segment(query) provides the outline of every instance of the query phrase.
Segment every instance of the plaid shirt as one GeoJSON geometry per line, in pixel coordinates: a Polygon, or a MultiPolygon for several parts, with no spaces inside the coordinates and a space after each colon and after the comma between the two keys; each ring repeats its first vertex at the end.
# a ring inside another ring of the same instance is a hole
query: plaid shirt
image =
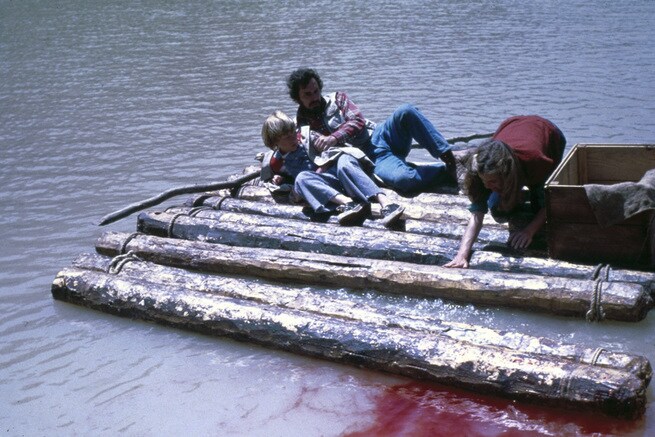
{"type": "Polygon", "coordinates": [[[344,92],[337,92],[335,98],[336,105],[344,122],[337,127],[332,127],[328,125],[328,121],[325,113],[327,102],[326,98],[322,96],[322,107],[319,113],[308,110],[301,105],[298,109],[296,119],[298,126],[309,125],[312,130],[318,132],[323,135],[330,135],[336,138],[338,145],[343,146],[347,142],[352,143],[354,139],[366,129],[366,120],[359,109],[348,97],[344,92]]]}

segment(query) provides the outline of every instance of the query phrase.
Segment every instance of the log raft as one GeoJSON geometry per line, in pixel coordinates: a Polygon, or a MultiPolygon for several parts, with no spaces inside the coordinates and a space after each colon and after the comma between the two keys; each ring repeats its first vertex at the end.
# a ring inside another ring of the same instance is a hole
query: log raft
{"type": "MultiPolygon", "coordinates": [[[[421,194],[418,198],[423,200],[408,199],[401,196],[388,194],[390,199],[405,206],[405,217],[413,219],[441,222],[445,220],[465,224],[468,220],[468,213],[466,209],[469,203],[460,196],[431,194],[421,194]],[[442,208],[450,206],[450,214],[444,214],[442,208]]],[[[211,204],[214,198],[227,197],[270,203],[288,203],[288,193],[275,197],[265,186],[251,185],[245,185],[236,190],[221,190],[204,195],[195,196],[186,202],[185,206],[198,206],[206,202],[211,204]]],[[[390,190],[385,192],[392,193],[390,190]]]]}
{"type": "MultiPolygon", "coordinates": [[[[175,214],[164,212],[150,212],[139,214],[137,228],[141,231],[152,235],[218,243],[234,246],[256,247],[349,256],[435,265],[442,265],[452,259],[457,251],[459,241],[451,238],[443,238],[426,235],[359,228],[346,228],[328,224],[304,223],[271,217],[264,218],[254,215],[214,211],[210,212],[200,211],[198,215],[212,215],[209,219],[189,216],[186,211],[175,214]]],[[[514,256],[492,250],[483,250],[489,247],[477,244],[469,262],[472,269],[499,273],[503,272],[531,274],[576,279],[589,279],[593,277],[594,267],[518,254],[514,256]]],[[[655,275],[627,270],[611,270],[613,280],[640,283],[651,295],[655,289],[655,275]]],[[[649,308],[649,302],[645,301],[645,306],[649,308]]]]}
{"type": "MultiPolygon", "coordinates": [[[[212,218],[211,211],[221,211],[306,221],[310,221],[310,216],[297,206],[241,199],[239,198],[211,196],[202,200],[199,205],[191,205],[193,209],[185,209],[180,207],[167,209],[167,212],[176,213],[187,211],[201,217],[212,218]]],[[[466,223],[462,213],[456,215],[451,210],[444,206],[440,206],[443,215],[437,227],[433,222],[409,218],[402,220],[399,227],[401,231],[454,239],[460,239],[464,232],[466,223]]],[[[508,237],[508,230],[506,225],[491,224],[482,228],[477,240],[483,243],[504,243],[508,237]]],[[[376,219],[380,218],[380,209],[378,205],[372,205],[372,214],[375,219],[365,221],[363,226],[367,228],[384,229],[383,225],[376,219]]],[[[328,223],[337,224],[337,218],[335,214],[329,218],[328,223]]],[[[436,216],[435,209],[432,213],[436,216]]]]}
{"type": "Polygon", "coordinates": [[[434,297],[470,304],[505,306],[566,316],[633,321],[642,320],[653,304],[655,276],[649,272],[597,268],[548,259],[543,250],[512,252],[505,248],[508,226],[492,224],[484,227],[467,270],[441,268],[455,254],[468,216],[466,199],[462,196],[429,193],[407,200],[387,191],[388,198],[406,206],[404,232],[388,231],[371,219],[361,228],[342,228],[331,223],[319,224],[309,222],[298,205],[272,203],[287,200],[255,182],[217,191],[193,196],[181,207],[143,213],[137,219],[137,234],[106,232],[96,242],[97,255],[83,255],[56,276],[51,289],[55,298],[112,313],[251,342],[284,350],[527,401],[603,412],[610,415],[633,418],[643,415],[652,370],[647,358],[594,347],[567,345],[547,339],[435,319],[422,303],[410,308],[390,295],[399,293],[423,303],[434,297]],[[316,290],[305,285],[314,284],[336,288],[316,290]]]}
{"type": "Polygon", "coordinates": [[[67,268],[54,279],[52,291],[55,298],[120,315],[148,320],[205,333],[224,336],[302,354],[446,384],[456,384],[467,389],[509,397],[514,399],[602,412],[623,417],[636,418],[645,411],[647,381],[628,371],[615,368],[593,365],[550,355],[533,354],[494,346],[469,343],[436,333],[416,332],[408,329],[330,316],[313,312],[288,308],[184,288],[178,284],[171,286],[133,279],[125,280],[121,276],[97,271],[67,268]]]}
{"type": "Polygon", "coordinates": [[[256,276],[276,281],[307,283],[358,289],[373,289],[388,293],[407,295],[437,297],[457,302],[497,306],[505,306],[566,316],[585,317],[597,304],[607,319],[636,322],[643,319],[652,305],[650,294],[642,285],[627,282],[611,281],[602,283],[602,292],[599,303],[594,301],[595,281],[533,275],[454,269],[403,262],[349,257],[315,253],[234,246],[198,241],[178,240],[154,236],[125,234],[109,232],[97,239],[96,248],[99,253],[114,256],[132,251],[138,257],[160,264],[222,274],[236,274],[256,276]]]}
{"type": "Polygon", "coordinates": [[[360,320],[388,327],[398,327],[415,331],[447,336],[456,340],[484,346],[495,346],[533,354],[546,354],[577,362],[612,368],[630,372],[648,382],[652,375],[652,369],[648,360],[641,356],[557,343],[549,339],[508,331],[500,331],[470,324],[444,321],[435,318],[430,309],[410,304],[390,306],[387,296],[381,293],[369,293],[367,297],[345,288],[332,289],[328,294],[326,290],[309,289],[301,285],[291,286],[287,284],[282,286],[267,282],[257,281],[247,278],[221,276],[158,264],[134,256],[123,258],[128,261],[119,266],[112,258],[98,254],[81,254],[73,263],[74,268],[119,274],[123,278],[127,277],[158,284],[174,286],[273,305],[354,320],[360,320]]]}

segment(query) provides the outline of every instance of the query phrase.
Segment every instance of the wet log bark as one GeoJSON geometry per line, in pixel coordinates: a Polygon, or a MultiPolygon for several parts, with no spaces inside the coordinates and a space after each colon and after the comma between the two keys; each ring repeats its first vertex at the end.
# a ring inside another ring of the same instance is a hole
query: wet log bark
{"type": "Polygon", "coordinates": [[[475,345],[438,335],[427,335],[406,330],[347,320],[297,310],[293,310],[200,292],[175,286],[169,287],[144,282],[126,281],[114,275],[78,269],[65,269],[54,279],[51,292],[55,298],[120,315],[148,320],[209,334],[225,336],[283,350],[461,387],[481,392],[497,394],[520,400],[599,411],[609,414],[632,418],[642,415],[645,409],[645,381],[628,372],[494,347],[475,345]]]}
{"type": "Polygon", "coordinates": [[[344,227],[328,224],[304,223],[291,220],[268,218],[262,219],[253,215],[223,212],[220,220],[191,217],[184,214],[174,214],[163,212],[148,212],[139,214],[137,227],[139,231],[150,234],[192,240],[198,240],[229,245],[291,250],[329,254],[404,261],[425,264],[443,264],[454,257],[459,243],[455,240],[428,236],[354,227],[344,227]]]}
{"type": "MultiPolygon", "coordinates": [[[[385,190],[389,199],[406,207],[405,216],[410,219],[458,223],[467,224],[470,214],[467,209],[469,202],[464,196],[427,193],[418,196],[410,200],[401,196],[390,190],[385,190]]],[[[270,203],[278,203],[265,186],[246,185],[234,190],[221,190],[192,197],[185,202],[185,206],[199,206],[207,199],[211,197],[232,197],[240,199],[270,203]]]]}
{"type": "MultiPolygon", "coordinates": [[[[156,212],[140,214],[138,222],[139,230],[156,235],[173,237],[242,246],[302,251],[429,264],[441,265],[452,259],[458,248],[457,240],[422,235],[357,228],[347,228],[323,224],[303,223],[294,227],[290,220],[270,219],[262,222],[246,214],[230,213],[225,222],[156,212]]],[[[592,278],[594,266],[578,264],[506,252],[488,251],[486,245],[476,245],[470,260],[470,267],[474,269],[587,279],[592,278]]],[[[642,283],[651,293],[655,293],[655,273],[624,270],[612,270],[612,277],[622,281],[642,283]]]]}
{"type": "Polygon", "coordinates": [[[186,241],[142,235],[104,233],[97,242],[95,247],[99,253],[113,256],[130,251],[142,258],[155,263],[207,272],[252,275],[274,280],[327,285],[360,289],[370,288],[389,293],[437,297],[457,302],[513,307],[561,315],[585,317],[590,309],[600,308],[607,319],[630,321],[642,320],[652,305],[649,292],[638,284],[622,282],[603,282],[599,284],[593,281],[510,273],[477,271],[469,269],[449,269],[433,266],[288,251],[226,246],[194,241],[186,241]],[[593,298],[596,285],[602,287],[598,302],[593,298]]]}
{"type": "MultiPolygon", "coordinates": [[[[213,196],[204,199],[196,208],[206,208],[221,211],[236,212],[246,214],[254,214],[272,217],[309,221],[310,217],[302,212],[302,207],[298,205],[291,205],[254,201],[228,197],[217,197],[213,196]]],[[[404,224],[400,227],[403,231],[440,237],[460,239],[466,227],[465,223],[451,223],[446,211],[442,208],[444,215],[444,220],[439,222],[419,220],[409,218],[403,220],[404,224]]],[[[489,224],[482,228],[477,240],[482,243],[493,243],[501,244],[506,242],[508,237],[507,225],[489,224]]],[[[367,220],[363,226],[378,229],[385,229],[377,220],[367,220]]],[[[380,209],[378,204],[372,205],[374,218],[380,218],[380,209]]],[[[182,208],[166,210],[173,213],[184,212],[182,208]]],[[[338,219],[334,216],[329,218],[329,223],[336,224],[338,219]]],[[[198,214],[205,217],[211,218],[211,215],[198,214]]]]}
{"type": "Polygon", "coordinates": [[[407,303],[390,300],[386,295],[369,293],[365,296],[343,288],[326,291],[313,289],[300,285],[295,287],[283,286],[242,278],[220,276],[161,265],[131,257],[125,258],[133,261],[115,265],[115,259],[96,254],[82,254],[72,263],[75,268],[105,272],[111,271],[125,279],[139,280],[252,301],[295,310],[303,310],[328,316],[365,322],[387,327],[397,327],[414,331],[441,335],[457,340],[483,346],[496,346],[532,354],[541,354],[555,356],[567,360],[627,371],[648,382],[652,375],[652,367],[645,357],[606,350],[601,348],[587,348],[575,345],[562,344],[546,338],[531,336],[516,332],[495,330],[476,325],[443,321],[435,318],[429,302],[425,305],[417,305],[415,301],[407,303]]]}

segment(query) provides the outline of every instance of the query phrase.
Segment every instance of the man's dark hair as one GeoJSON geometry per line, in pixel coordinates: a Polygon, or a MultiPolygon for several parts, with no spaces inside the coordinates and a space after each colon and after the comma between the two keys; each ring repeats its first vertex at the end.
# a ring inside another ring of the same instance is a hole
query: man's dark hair
{"type": "Polygon", "coordinates": [[[315,70],[308,68],[299,68],[290,74],[287,80],[287,85],[291,99],[297,103],[300,103],[299,95],[301,87],[306,87],[311,80],[311,79],[315,79],[321,91],[323,87],[323,83],[319,75],[315,70]]]}

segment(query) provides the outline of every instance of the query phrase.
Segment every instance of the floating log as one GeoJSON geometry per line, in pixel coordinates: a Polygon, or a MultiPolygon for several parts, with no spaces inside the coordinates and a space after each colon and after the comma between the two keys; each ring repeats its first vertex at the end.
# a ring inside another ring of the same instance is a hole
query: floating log
{"type": "MultiPolygon", "coordinates": [[[[259,184],[246,184],[234,189],[213,191],[192,196],[185,201],[185,206],[200,206],[208,197],[230,197],[248,200],[270,203],[275,203],[284,200],[283,196],[274,196],[266,186],[259,184]]],[[[448,194],[427,193],[423,193],[411,198],[405,197],[400,195],[393,190],[381,188],[382,192],[387,196],[390,201],[406,204],[415,204],[417,208],[423,206],[429,209],[437,208],[456,207],[459,209],[465,209],[469,206],[470,202],[465,196],[448,194]]]]}
{"type": "Polygon", "coordinates": [[[364,321],[387,327],[398,327],[415,331],[446,336],[455,340],[468,342],[472,344],[501,347],[528,353],[551,355],[568,360],[627,371],[648,382],[653,374],[649,360],[641,356],[559,343],[548,339],[509,331],[500,331],[469,324],[443,321],[435,318],[430,309],[411,303],[404,305],[389,302],[385,295],[368,293],[365,297],[355,292],[341,288],[328,292],[300,286],[294,287],[276,285],[250,279],[220,276],[160,265],[133,256],[112,258],[96,254],[81,254],[73,263],[74,268],[114,272],[122,277],[131,277],[154,283],[173,285],[188,289],[258,302],[298,310],[302,310],[342,318],[364,321]]]}
{"type": "Polygon", "coordinates": [[[514,399],[602,412],[611,415],[633,418],[643,415],[646,403],[646,381],[626,371],[565,360],[552,356],[532,354],[491,346],[483,346],[455,340],[444,335],[420,333],[411,330],[379,325],[279,307],[172,286],[125,280],[118,276],[89,270],[65,269],[58,274],[52,285],[52,293],[55,298],[120,315],[139,318],[209,334],[220,335],[307,355],[461,387],[479,392],[498,394],[514,399]]]}
{"type": "MultiPolygon", "coordinates": [[[[322,253],[438,265],[444,264],[452,259],[457,250],[459,243],[454,240],[423,235],[357,228],[348,228],[330,225],[306,223],[295,225],[290,221],[270,218],[263,222],[245,214],[224,215],[225,222],[160,212],[140,214],[138,221],[138,227],[140,231],[157,235],[227,244],[322,253]]],[[[498,271],[580,279],[593,279],[594,266],[575,264],[561,261],[482,250],[478,244],[470,259],[470,267],[477,270],[498,271]]],[[[655,275],[651,273],[625,270],[611,270],[614,280],[639,283],[645,286],[651,293],[655,293],[655,275]]]]}
{"type": "Polygon", "coordinates": [[[555,277],[542,277],[533,275],[478,271],[467,269],[454,269],[405,263],[289,251],[227,246],[195,241],[185,241],[144,235],[105,233],[97,241],[96,248],[99,253],[114,256],[129,251],[146,260],[160,264],[208,272],[253,275],[275,280],[365,289],[370,288],[389,293],[437,297],[458,302],[513,307],[568,316],[586,317],[589,311],[602,311],[606,319],[638,322],[643,319],[653,304],[649,292],[638,284],[622,282],[603,282],[555,277]],[[594,293],[600,287],[599,295],[594,293]]]}
{"type": "MultiPolygon", "coordinates": [[[[309,221],[310,217],[302,211],[301,206],[247,200],[238,198],[212,196],[203,199],[201,205],[196,205],[196,208],[205,208],[223,211],[262,215],[264,216],[309,221]]],[[[453,223],[445,217],[443,222],[424,221],[409,218],[403,220],[402,231],[441,237],[460,239],[466,229],[466,225],[462,223],[453,223]]],[[[503,243],[507,241],[508,235],[507,226],[491,224],[482,228],[477,240],[482,243],[503,243]]],[[[378,220],[367,220],[362,226],[378,229],[384,229],[383,225],[378,220]]],[[[378,204],[372,205],[373,218],[380,218],[380,209],[378,204]]],[[[166,211],[173,213],[184,212],[180,207],[166,211]]],[[[336,216],[331,216],[328,222],[333,224],[338,222],[336,216]]],[[[199,215],[210,219],[211,215],[199,215]]]]}
{"type": "Polygon", "coordinates": [[[253,215],[224,212],[216,212],[222,215],[220,220],[193,217],[183,214],[174,214],[163,212],[147,212],[139,214],[137,228],[141,232],[155,235],[225,244],[230,245],[302,251],[381,259],[387,259],[428,264],[443,264],[453,258],[457,251],[459,243],[455,240],[428,236],[354,227],[344,227],[328,224],[305,223],[289,220],[270,218],[263,220],[253,215]]]}
{"type": "MultiPolygon", "coordinates": [[[[471,204],[466,197],[459,195],[449,195],[430,193],[424,193],[410,199],[400,196],[392,191],[385,190],[390,200],[405,206],[404,217],[408,219],[429,221],[441,224],[447,223],[452,226],[459,224],[465,227],[470,219],[470,213],[467,208],[471,204]]],[[[251,185],[245,185],[233,190],[224,190],[193,196],[185,201],[184,206],[214,206],[214,201],[218,201],[222,198],[227,197],[273,204],[291,204],[287,195],[273,195],[265,186],[251,185]]],[[[484,228],[508,229],[507,225],[487,220],[484,228]]]]}

